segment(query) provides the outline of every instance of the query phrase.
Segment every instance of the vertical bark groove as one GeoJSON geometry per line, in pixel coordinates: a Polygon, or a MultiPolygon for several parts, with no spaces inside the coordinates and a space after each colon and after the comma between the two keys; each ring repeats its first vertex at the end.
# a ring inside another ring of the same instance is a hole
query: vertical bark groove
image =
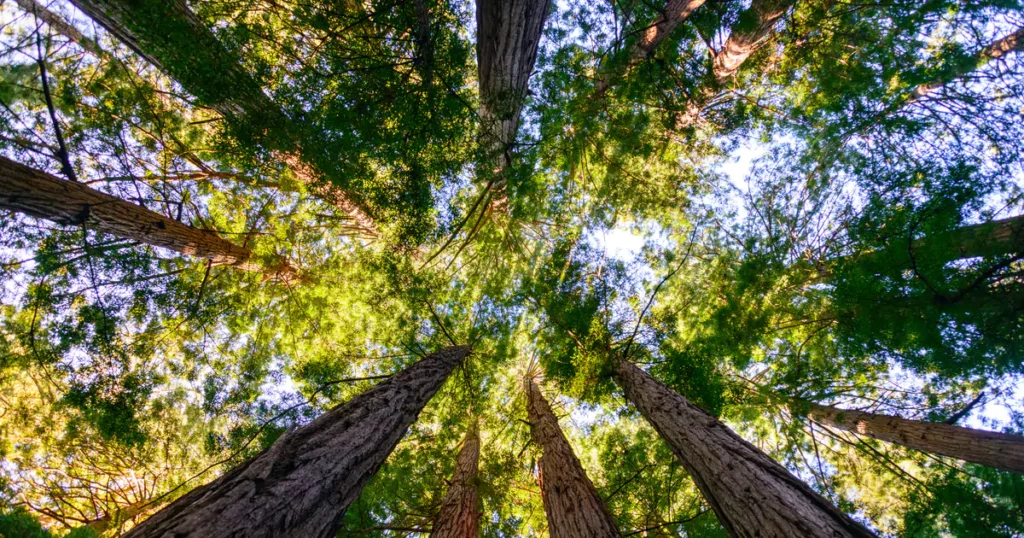
{"type": "Polygon", "coordinates": [[[309,424],[283,436],[266,450],[219,478],[188,493],[126,534],[126,538],[174,537],[179,538],[231,537],[244,538],[328,538],[334,536],[346,509],[383,463],[424,407],[454,370],[470,353],[469,346],[453,346],[434,353],[355,398],[330,410],[309,424]]]}
{"type": "Polygon", "coordinates": [[[547,516],[550,536],[554,538],[620,538],[622,534],[617,529],[615,523],[561,430],[555,417],[536,384],[531,378],[525,382],[527,394],[527,406],[533,441],[541,447],[542,455],[538,463],[543,502],[547,516]]]}
{"type": "Polygon", "coordinates": [[[780,465],[709,414],[655,380],[648,374],[627,361],[621,360],[617,369],[617,377],[628,399],[660,434],[692,477],[725,528],[735,537],[826,537],[830,538],[849,537],[865,538],[876,536],[837,509],[780,465]]]}
{"type": "Polygon", "coordinates": [[[477,48],[479,92],[480,142],[493,169],[486,172],[497,178],[511,163],[510,151],[515,139],[529,79],[534,67],[544,23],[550,10],[550,0],[478,0],[476,13],[477,25],[477,48]]]}
{"type": "Polygon", "coordinates": [[[814,422],[925,452],[932,453],[1018,473],[1024,474],[1024,436],[973,429],[939,422],[926,422],[885,415],[840,409],[808,402],[798,402],[809,407],[808,416],[814,422]]]}
{"type": "Polygon", "coordinates": [[[476,485],[480,450],[480,438],[475,420],[466,436],[458,456],[456,469],[438,515],[435,519],[430,537],[435,538],[478,538],[481,512],[480,496],[476,485]]]}

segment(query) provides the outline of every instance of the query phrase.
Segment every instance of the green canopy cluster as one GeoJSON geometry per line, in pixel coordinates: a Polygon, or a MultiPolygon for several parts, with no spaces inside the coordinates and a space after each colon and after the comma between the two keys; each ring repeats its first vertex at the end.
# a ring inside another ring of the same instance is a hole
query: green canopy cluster
{"type": "Polygon", "coordinates": [[[444,346],[469,344],[473,355],[450,378],[345,514],[339,536],[416,536],[430,533],[470,422],[480,421],[481,536],[548,536],[522,379],[537,375],[577,456],[624,536],[728,537],[694,480],[613,381],[616,361],[624,357],[720,419],[843,511],[884,537],[1011,537],[1024,535],[1024,475],[943,457],[826,426],[811,417],[810,403],[1024,435],[1024,4],[1019,0],[726,0],[702,3],[669,28],[669,8],[654,1],[550,2],[529,84],[517,97],[515,139],[495,154],[488,111],[480,95],[476,4],[459,0],[19,1],[0,3],[0,156],[155,212],[246,251],[246,259],[233,264],[96,228],[87,216],[58,223],[0,204],[0,534],[2,538],[120,536],[160,508],[260,452],[280,437],[444,346]],[[135,5],[131,40],[113,31],[88,5],[135,5]]]}

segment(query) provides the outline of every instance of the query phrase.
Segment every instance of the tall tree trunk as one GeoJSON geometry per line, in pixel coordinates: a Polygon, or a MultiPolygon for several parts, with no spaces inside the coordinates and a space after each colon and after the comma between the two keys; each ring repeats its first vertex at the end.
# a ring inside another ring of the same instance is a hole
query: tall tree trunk
{"type": "Polygon", "coordinates": [[[15,0],[20,8],[32,14],[45,23],[57,33],[66,37],[76,43],[85,50],[97,56],[106,56],[106,52],[93,40],[85,36],[61,16],[34,0],[15,0]]]}
{"type": "Polygon", "coordinates": [[[474,420],[460,450],[454,475],[430,534],[431,538],[476,538],[479,534],[481,511],[480,497],[476,484],[480,451],[480,441],[478,428],[474,420]]]}
{"type": "Polygon", "coordinates": [[[533,379],[528,379],[526,383],[528,416],[530,421],[533,441],[541,447],[542,455],[538,464],[543,502],[547,517],[550,536],[554,538],[581,538],[621,537],[613,519],[565,438],[552,411],[533,379]]]}
{"type": "Polygon", "coordinates": [[[938,233],[919,239],[904,242],[902,246],[896,245],[886,248],[846,257],[839,259],[852,261],[866,270],[884,270],[892,268],[909,268],[913,259],[926,259],[930,261],[943,262],[976,257],[989,257],[1016,254],[1024,254],[1024,216],[1017,216],[975,225],[965,226],[948,231],[938,233]]]}
{"type": "Polygon", "coordinates": [[[684,106],[684,111],[678,114],[675,121],[675,129],[683,129],[691,127],[697,123],[704,109],[722,92],[723,88],[750,56],[767,41],[767,37],[773,33],[776,24],[791,6],[795,4],[795,0],[753,0],[749,8],[742,13],[738,21],[733,26],[729,37],[721,49],[714,55],[710,74],[699,87],[690,92],[691,96],[684,106]]]}
{"type": "Polygon", "coordinates": [[[335,535],[345,511],[369,479],[374,475],[427,403],[470,352],[469,346],[455,346],[438,351],[353,399],[329,411],[309,424],[283,436],[266,450],[216,480],[185,495],[126,534],[126,538],[174,537],[183,538],[227,537],[266,538],[272,537],[329,538],[335,535]]]}
{"type": "Polygon", "coordinates": [[[629,54],[625,67],[616,73],[607,73],[600,78],[595,89],[596,96],[601,96],[619,79],[627,75],[629,71],[638,64],[649,57],[660,44],[684,21],[699,7],[704,4],[706,0],[668,0],[660,15],[651,24],[641,31],[639,41],[630,49],[629,54]]]}
{"type": "Polygon", "coordinates": [[[545,20],[550,10],[550,0],[478,0],[476,4],[478,79],[480,102],[480,142],[491,170],[483,170],[485,177],[492,183],[491,189],[498,193],[495,198],[499,200],[495,205],[503,205],[506,178],[502,174],[511,162],[511,150],[517,134],[522,108],[525,101],[528,82],[536,61],[538,47],[545,20]]]}
{"type": "Polygon", "coordinates": [[[260,143],[275,153],[277,158],[291,167],[299,178],[311,186],[311,191],[344,212],[368,236],[375,236],[377,232],[372,220],[357,196],[334,183],[315,166],[318,156],[304,154],[304,148],[317,147],[315,141],[303,140],[301,129],[263,90],[254,78],[243,68],[240,58],[227,49],[191,10],[185,0],[71,0],[75,5],[139,55],[174,79],[201,102],[225,116],[237,136],[260,143]]]}
{"type": "Polygon", "coordinates": [[[938,422],[927,422],[865,412],[839,409],[834,407],[801,401],[795,403],[798,408],[806,406],[808,417],[814,422],[921,451],[945,456],[1009,471],[1024,474],[1024,436],[979,430],[938,422]]]}
{"type": "Polygon", "coordinates": [[[621,360],[617,368],[617,377],[628,399],[655,428],[690,474],[725,528],[735,537],[828,537],[871,537],[876,536],[837,509],[783,467],[712,416],[662,384],[628,361],[621,360]]]}
{"type": "Polygon", "coordinates": [[[295,270],[283,258],[277,263],[264,266],[253,260],[251,251],[228,241],[211,231],[195,228],[130,202],[90,188],[82,184],[57,177],[10,160],[0,156],[0,208],[55,222],[62,225],[84,225],[93,230],[185,254],[211,260],[214,264],[231,266],[248,271],[258,271],[284,278],[295,277],[295,270]]]}
{"type": "Polygon", "coordinates": [[[1020,28],[1013,33],[996,40],[975,53],[969,62],[962,63],[954,70],[931,82],[917,86],[908,98],[907,104],[913,103],[953,81],[966,75],[992,61],[1012,53],[1024,50],[1024,28],[1020,28]]]}
{"type": "Polygon", "coordinates": [[[790,7],[795,4],[795,0],[753,0],[750,7],[742,13],[738,21],[732,28],[731,33],[721,50],[716,53],[713,62],[713,74],[715,79],[719,84],[723,84],[733,77],[743,62],[761,46],[766,38],[772,33],[776,24],[790,7]]]}

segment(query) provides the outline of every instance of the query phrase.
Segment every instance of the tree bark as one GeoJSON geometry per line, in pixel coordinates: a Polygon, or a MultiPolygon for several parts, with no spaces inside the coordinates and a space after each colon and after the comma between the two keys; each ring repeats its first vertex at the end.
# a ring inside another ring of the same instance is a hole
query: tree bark
{"type": "Polygon", "coordinates": [[[645,372],[627,361],[621,360],[617,368],[617,378],[627,398],[655,428],[690,474],[725,528],[735,537],[829,537],[874,537],[874,534],[841,512],[779,464],[706,412],[658,382],[645,372]]]}
{"type": "Polygon", "coordinates": [[[1024,28],[1020,28],[1015,32],[997,40],[975,53],[970,62],[966,62],[953,71],[934,81],[917,86],[908,98],[907,105],[916,102],[951,82],[966,75],[992,61],[1014,52],[1019,52],[1024,49],[1024,28]]]}
{"type": "Polygon", "coordinates": [[[64,20],[59,14],[53,12],[46,7],[33,0],[15,0],[20,8],[32,14],[38,18],[59,34],[64,36],[76,43],[86,51],[97,56],[105,56],[106,52],[94,41],[86,37],[72,25],[64,20]]]}
{"type": "Polygon", "coordinates": [[[907,242],[903,247],[895,246],[846,257],[839,259],[852,261],[866,270],[885,270],[891,268],[907,268],[915,258],[939,262],[945,262],[961,259],[977,257],[989,257],[1016,254],[1024,254],[1024,216],[1017,216],[975,225],[965,226],[907,242]]]}
{"type": "Polygon", "coordinates": [[[938,422],[927,422],[865,412],[839,409],[834,407],[799,401],[797,407],[808,406],[807,416],[814,422],[921,451],[945,456],[1013,472],[1024,474],[1024,436],[979,430],[938,422]]]}
{"type": "Polygon", "coordinates": [[[602,96],[618,79],[627,75],[629,71],[638,64],[649,57],[660,44],[684,21],[699,7],[704,4],[706,0],[668,0],[660,16],[655,19],[651,24],[641,31],[639,40],[630,50],[625,68],[618,73],[609,73],[599,78],[595,91],[596,96],[602,96]]]}
{"type": "Polygon", "coordinates": [[[4,158],[0,156],[0,208],[47,220],[63,225],[83,225],[97,231],[185,254],[210,260],[217,265],[227,265],[250,271],[259,271],[282,278],[295,277],[295,270],[284,260],[266,267],[253,260],[251,251],[224,239],[213,232],[192,227],[153,211],[78,183],[63,179],[4,158]]]}
{"type": "Polygon", "coordinates": [[[684,111],[677,115],[675,123],[676,129],[690,128],[698,122],[705,108],[721,93],[723,88],[735,75],[743,63],[759,48],[765,43],[768,36],[773,33],[777,22],[795,2],[795,0],[753,0],[750,7],[741,14],[739,19],[732,29],[729,37],[721,49],[713,57],[710,75],[700,87],[691,92],[691,96],[684,106],[684,111]]]}
{"type": "Polygon", "coordinates": [[[713,74],[715,79],[719,84],[723,84],[733,77],[740,67],[763,43],[765,39],[772,33],[777,22],[795,2],[795,0],[753,0],[750,7],[742,13],[738,22],[733,26],[729,37],[721,50],[716,53],[713,62],[713,74]]]}
{"type": "Polygon", "coordinates": [[[377,236],[377,231],[371,218],[356,195],[340,187],[316,167],[317,156],[304,153],[304,148],[317,146],[299,136],[302,130],[263,90],[257,82],[242,66],[241,59],[222,45],[217,38],[190,9],[185,0],[73,0],[72,3],[143,58],[174,79],[201,102],[225,116],[237,136],[260,142],[297,173],[298,177],[311,186],[312,192],[344,212],[368,236],[377,236]]]}
{"type": "Polygon", "coordinates": [[[526,97],[528,81],[535,64],[542,30],[550,8],[550,0],[478,0],[476,13],[477,29],[478,78],[480,102],[480,141],[496,176],[511,163],[510,151],[517,133],[522,108],[526,97]]]}
{"type": "Polygon", "coordinates": [[[438,351],[353,399],[332,409],[309,424],[283,436],[266,450],[216,480],[185,495],[126,534],[126,538],[189,537],[284,538],[327,538],[335,536],[346,509],[383,463],[424,407],[453,371],[470,353],[469,346],[454,346],[438,351]]]}
{"type": "Polygon", "coordinates": [[[526,383],[528,416],[530,421],[533,441],[541,447],[542,455],[538,464],[540,475],[539,480],[551,538],[580,538],[621,537],[614,521],[559,427],[557,420],[533,379],[528,379],[526,383]]]}
{"type": "Polygon", "coordinates": [[[466,436],[458,456],[456,469],[448,490],[445,496],[439,513],[434,522],[430,537],[435,538],[478,538],[481,513],[480,497],[477,488],[478,465],[480,450],[480,440],[477,424],[474,422],[466,436]]]}

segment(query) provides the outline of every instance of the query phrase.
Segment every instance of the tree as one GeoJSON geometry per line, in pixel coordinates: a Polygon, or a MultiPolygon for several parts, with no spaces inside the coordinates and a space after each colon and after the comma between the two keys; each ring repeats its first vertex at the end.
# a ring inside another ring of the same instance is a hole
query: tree
{"type": "Polygon", "coordinates": [[[469,347],[449,347],[431,355],[365,393],[319,417],[308,425],[285,435],[265,451],[220,478],[189,493],[132,530],[132,537],[162,536],[168,533],[191,536],[244,534],[250,536],[333,536],[345,511],[364,485],[377,470],[425,405],[453,371],[469,354],[469,347]]]}
{"type": "Polygon", "coordinates": [[[846,410],[810,402],[801,401],[794,404],[798,408],[806,408],[806,416],[817,423],[904,446],[928,453],[941,455],[1013,472],[1024,473],[1024,436],[968,428],[940,422],[928,422],[854,410],[846,410]]]}
{"type": "Polygon", "coordinates": [[[533,377],[525,380],[527,403],[533,441],[540,447],[542,454],[538,464],[538,479],[540,483],[550,535],[556,538],[566,538],[580,536],[621,537],[614,521],[561,431],[556,418],[533,377]]]}
{"type": "Polygon", "coordinates": [[[288,279],[296,275],[295,270],[283,259],[267,264],[259,264],[250,250],[236,245],[218,236],[215,232],[193,228],[158,213],[72,181],[60,178],[0,157],[0,207],[65,225],[89,227],[103,233],[210,260],[214,265],[227,265],[250,271],[264,271],[268,276],[288,279]]]}
{"type": "Polygon", "coordinates": [[[719,421],[678,394],[665,387],[630,362],[622,359],[615,373],[627,398],[656,429],[694,479],[723,524],[733,536],[833,536],[870,537],[876,535],[840,512],[826,500],[754,446],[741,438],[719,421]]]}
{"type": "Polygon", "coordinates": [[[481,511],[479,494],[477,490],[478,463],[480,454],[480,441],[478,428],[475,419],[467,433],[457,457],[456,469],[429,536],[440,538],[476,538],[479,534],[480,519],[481,511]]]}

